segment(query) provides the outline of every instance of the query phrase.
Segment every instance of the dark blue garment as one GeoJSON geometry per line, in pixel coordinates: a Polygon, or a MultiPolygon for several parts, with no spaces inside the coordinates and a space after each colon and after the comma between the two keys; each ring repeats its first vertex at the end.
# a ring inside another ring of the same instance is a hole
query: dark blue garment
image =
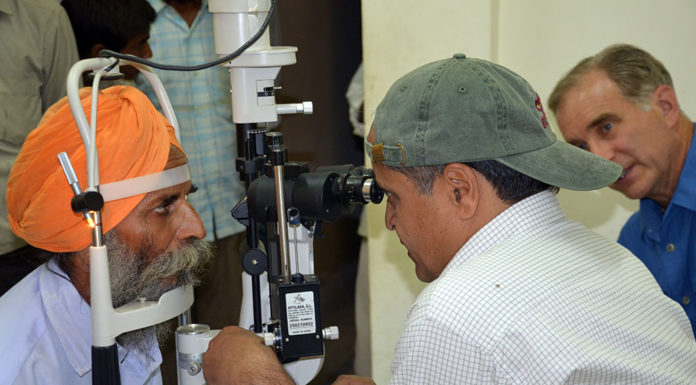
{"type": "Polygon", "coordinates": [[[641,259],[654,276],[665,294],[680,304],[686,312],[696,335],[696,135],[694,135],[677,187],[665,212],[658,203],[650,199],[641,199],[639,211],[632,215],[623,228],[618,241],[641,259]]]}

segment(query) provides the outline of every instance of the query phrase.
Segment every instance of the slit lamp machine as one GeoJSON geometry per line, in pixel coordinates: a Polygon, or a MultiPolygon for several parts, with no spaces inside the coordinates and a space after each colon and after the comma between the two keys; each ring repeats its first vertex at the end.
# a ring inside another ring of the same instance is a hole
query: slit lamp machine
{"type": "Polygon", "coordinates": [[[246,227],[248,250],[242,257],[242,306],[239,325],[263,337],[267,345],[273,347],[280,361],[297,384],[306,384],[317,375],[323,362],[324,341],[339,338],[337,326],[321,327],[320,284],[314,272],[313,240],[322,222],[336,220],[342,213],[371,202],[379,203],[384,195],[375,182],[372,171],[351,165],[321,167],[311,173],[306,163],[288,161],[282,134],[269,128],[281,114],[312,114],[312,102],[275,104],[275,95],[280,89],[275,82],[281,66],[295,64],[297,47],[271,47],[269,39],[268,26],[278,0],[209,0],[209,10],[213,14],[215,47],[219,60],[193,67],[171,66],[109,51],[102,51],[99,58],[82,60],[72,67],[67,80],[69,103],[87,152],[88,185],[83,191],[65,152],[57,156],[75,196],[70,204],[73,210],[82,214],[92,234],[90,253],[92,340],[92,382],[96,384],[120,385],[120,376],[115,338],[122,333],[154,325],[178,316],[179,326],[176,331],[178,382],[182,385],[204,384],[202,358],[210,340],[220,332],[192,322],[189,310],[194,300],[192,287],[188,286],[169,291],[156,300],[137,300],[115,309],[112,304],[107,249],[102,240],[101,211],[104,201],[154,191],[182,183],[190,179],[187,165],[142,177],[100,185],[98,155],[95,138],[98,121],[97,99],[100,80],[119,76],[118,65],[133,65],[152,84],[165,116],[174,127],[179,138],[179,126],[164,87],[151,67],[167,70],[199,70],[219,64],[229,69],[233,119],[243,143],[235,166],[245,183],[247,195],[241,202],[230,202],[231,214],[246,227]],[[78,90],[82,73],[93,72],[92,109],[89,123],[81,105],[78,90]],[[260,235],[261,226],[265,226],[265,240],[260,235]]]}

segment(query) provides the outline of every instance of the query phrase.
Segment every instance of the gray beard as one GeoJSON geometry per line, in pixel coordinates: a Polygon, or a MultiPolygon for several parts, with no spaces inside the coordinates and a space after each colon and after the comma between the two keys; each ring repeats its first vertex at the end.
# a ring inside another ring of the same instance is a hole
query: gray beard
{"type": "MultiPolygon", "coordinates": [[[[203,240],[195,240],[175,251],[161,254],[154,258],[148,263],[150,245],[140,245],[136,251],[132,251],[118,238],[114,232],[110,232],[104,235],[104,242],[108,249],[111,288],[113,305],[116,308],[139,298],[145,298],[149,300],[157,300],[164,293],[181,286],[199,284],[201,278],[204,274],[207,266],[212,257],[211,247],[209,243],[203,240]]],[[[124,333],[116,338],[117,342],[126,349],[134,349],[147,355],[152,349],[154,343],[153,334],[159,343],[165,341],[172,333],[172,323],[164,323],[124,333]]]]}

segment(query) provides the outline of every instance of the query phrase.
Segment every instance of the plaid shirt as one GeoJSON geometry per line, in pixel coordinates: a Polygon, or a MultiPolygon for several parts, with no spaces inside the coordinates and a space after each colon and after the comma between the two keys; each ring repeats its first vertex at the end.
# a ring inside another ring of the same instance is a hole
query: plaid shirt
{"type": "Polygon", "coordinates": [[[471,237],[456,254],[439,277],[425,288],[412,307],[394,356],[392,385],[413,384],[693,384],[696,377],[696,345],[687,317],[679,305],[664,295],[647,269],[635,256],[616,243],[603,238],[580,225],[566,219],[554,195],[547,191],[529,197],[508,208],[471,237]]]}
{"type": "MultiPolygon", "coordinates": [[[[232,119],[229,74],[225,68],[218,66],[206,70],[190,72],[154,70],[164,84],[176,114],[180,128],[181,143],[187,155],[193,183],[200,189],[188,198],[197,211],[207,231],[207,240],[219,239],[243,231],[244,227],[231,217],[230,211],[244,195],[244,185],[235,169],[236,147],[236,131],[232,119]]],[[[176,10],[161,0],[149,0],[158,15],[151,27],[149,43],[153,54],[152,60],[161,63],[189,66],[209,62],[217,58],[214,49],[212,16],[209,12],[207,0],[203,0],[201,8],[190,28],[176,10]]],[[[159,109],[157,99],[148,81],[139,75],[137,85],[159,109]]]]}

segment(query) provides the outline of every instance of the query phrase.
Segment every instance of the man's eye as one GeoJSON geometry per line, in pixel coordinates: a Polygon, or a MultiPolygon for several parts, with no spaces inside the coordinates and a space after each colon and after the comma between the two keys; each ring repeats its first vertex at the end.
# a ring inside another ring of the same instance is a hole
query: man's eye
{"type": "Polygon", "coordinates": [[[171,210],[173,206],[171,203],[166,203],[154,209],[155,213],[162,215],[168,215],[171,210]]]}
{"type": "Polygon", "coordinates": [[[579,148],[584,150],[589,151],[589,145],[585,143],[582,144],[577,145],[578,148],[579,146],[579,148]]]}
{"type": "Polygon", "coordinates": [[[613,127],[614,126],[610,123],[606,123],[605,125],[601,127],[602,131],[605,133],[609,132],[613,127]]]}

